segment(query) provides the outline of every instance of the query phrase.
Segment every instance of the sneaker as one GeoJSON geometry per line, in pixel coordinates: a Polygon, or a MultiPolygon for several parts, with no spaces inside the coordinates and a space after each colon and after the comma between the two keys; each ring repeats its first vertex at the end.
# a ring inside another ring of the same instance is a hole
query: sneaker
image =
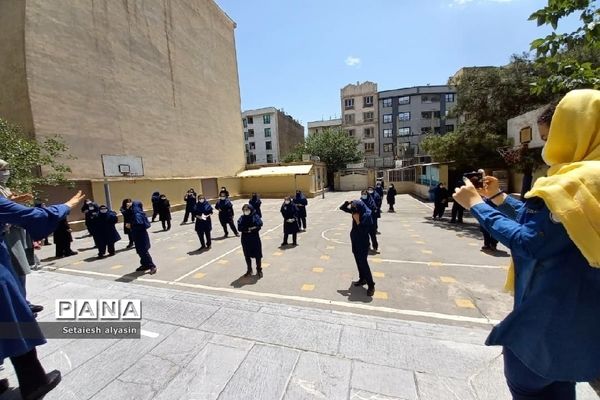
{"type": "Polygon", "coordinates": [[[44,310],[44,307],[41,305],[29,304],[30,309],[32,312],[33,313],[38,313],[44,310]]]}
{"type": "Polygon", "coordinates": [[[150,275],[154,275],[157,271],[157,267],[155,266],[154,266],[149,269],[149,273],[150,275]]]}
{"type": "Polygon", "coordinates": [[[150,269],[152,267],[141,266],[136,269],[137,272],[142,272],[150,269]]]}

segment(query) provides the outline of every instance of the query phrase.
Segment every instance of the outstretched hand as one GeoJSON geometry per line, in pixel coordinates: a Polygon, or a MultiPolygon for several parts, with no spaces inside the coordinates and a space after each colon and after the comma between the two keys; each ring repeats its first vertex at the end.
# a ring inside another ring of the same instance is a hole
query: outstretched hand
{"type": "Polygon", "coordinates": [[[82,191],[78,191],[76,195],[75,195],[64,204],[68,206],[68,207],[72,209],[73,208],[79,204],[85,197],[85,196],[82,191]]]}
{"type": "Polygon", "coordinates": [[[469,209],[475,205],[483,202],[482,198],[478,191],[469,179],[466,178],[464,179],[465,185],[455,189],[455,192],[453,196],[454,200],[458,202],[462,206],[466,209],[469,209]]]}

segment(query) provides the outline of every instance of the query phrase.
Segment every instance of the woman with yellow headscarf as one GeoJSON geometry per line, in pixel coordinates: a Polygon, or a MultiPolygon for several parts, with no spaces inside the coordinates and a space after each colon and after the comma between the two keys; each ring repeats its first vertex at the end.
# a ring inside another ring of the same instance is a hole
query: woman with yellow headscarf
{"type": "Polygon", "coordinates": [[[600,90],[576,90],[567,94],[560,102],[551,118],[549,129],[540,121],[540,133],[546,144],[543,150],[543,159],[549,165],[548,176],[537,180],[522,202],[499,191],[497,180],[488,176],[484,189],[477,190],[470,182],[455,191],[454,198],[471,213],[490,234],[510,249],[513,260],[506,285],[515,294],[514,309],[500,324],[493,329],[485,344],[503,346],[505,376],[514,400],[529,399],[575,399],[575,382],[590,381],[600,376],[600,90]]]}

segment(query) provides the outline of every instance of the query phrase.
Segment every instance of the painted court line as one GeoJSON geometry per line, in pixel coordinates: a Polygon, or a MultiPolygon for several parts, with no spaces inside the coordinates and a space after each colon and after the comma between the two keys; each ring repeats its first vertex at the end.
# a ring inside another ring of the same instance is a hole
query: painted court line
{"type": "Polygon", "coordinates": [[[146,336],[152,338],[156,338],[160,335],[159,334],[154,332],[148,331],[142,329],[141,331],[140,329],[140,334],[144,336],[146,336]]]}
{"type": "Polygon", "coordinates": [[[433,207],[432,207],[421,201],[414,198],[415,197],[410,196],[411,199],[416,202],[420,204],[425,207],[430,208],[428,209],[433,210],[433,207]]]}
{"type": "Polygon", "coordinates": [[[505,269],[505,266],[491,265],[466,264],[456,263],[431,262],[417,261],[401,260],[383,259],[379,259],[375,262],[399,263],[424,265],[433,266],[442,266],[463,267],[470,268],[493,269],[505,269]]]}
{"type": "MultiPolygon", "coordinates": [[[[414,310],[396,309],[388,307],[383,307],[373,306],[366,304],[353,303],[316,298],[310,298],[298,296],[277,294],[273,293],[257,292],[232,288],[215,287],[203,285],[172,281],[167,281],[148,278],[139,278],[135,281],[151,282],[154,283],[162,283],[170,285],[207,290],[216,292],[231,293],[257,297],[289,300],[307,303],[331,305],[353,309],[359,309],[386,313],[391,314],[412,316],[451,321],[466,322],[488,325],[495,325],[501,321],[487,318],[480,318],[423,311],[414,310]]],[[[120,278],[120,275],[100,273],[91,271],[82,271],[62,268],[61,270],[75,273],[120,278]]]]}

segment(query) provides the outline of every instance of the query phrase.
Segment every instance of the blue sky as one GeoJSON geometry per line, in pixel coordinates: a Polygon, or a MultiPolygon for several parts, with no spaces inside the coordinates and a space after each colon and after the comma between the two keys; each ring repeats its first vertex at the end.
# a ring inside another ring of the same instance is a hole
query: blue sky
{"type": "MultiPolygon", "coordinates": [[[[379,91],[428,84],[445,84],[449,76],[464,66],[503,65],[509,61],[511,54],[527,51],[532,40],[551,31],[526,20],[531,13],[546,5],[546,1],[539,0],[215,0],[237,24],[236,43],[243,110],[272,106],[283,109],[306,126],[307,121],[326,119],[340,115],[339,90],[348,83],[369,80],[378,83],[379,91]]],[[[575,17],[562,24],[563,29],[570,30],[578,24],[575,17]]]]}

